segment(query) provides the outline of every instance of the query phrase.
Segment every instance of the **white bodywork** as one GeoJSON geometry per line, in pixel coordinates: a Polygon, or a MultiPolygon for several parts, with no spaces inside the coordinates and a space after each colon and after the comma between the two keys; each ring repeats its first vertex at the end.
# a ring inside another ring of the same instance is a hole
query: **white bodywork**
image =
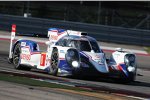
{"type": "MultiPolygon", "coordinates": [[[[114,70],[118,70],[118,66],[121,64],[125,64],[125,55],[129,54],[136,55],[130,52],[126,52],[122,50],[122,48],[118,50],[117,50],[114,52],[112,54],[110,58],[109,66],[114,66],[112,67],[116,69],[114,70]]],[[[136,70],[136,60],[134,66],[128,66],[128,68],[127,68],[129,72],[135,72],[136,70]]],[[[118,49],[118,48],[117,47],[117,49],[118,49]]]]}

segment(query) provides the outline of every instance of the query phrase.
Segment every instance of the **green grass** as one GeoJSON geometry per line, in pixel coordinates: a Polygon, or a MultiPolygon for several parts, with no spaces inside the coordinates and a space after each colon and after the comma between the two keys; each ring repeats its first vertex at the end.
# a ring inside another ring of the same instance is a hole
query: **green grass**
{"type": "Polygon", "coordinates": [[[67,89],[71,90],[80,91],[90,91],[88,90],[79,88],[75,87],[74,87],[63,85],[52,83],[42,81],[31,79],[26,77],[12,76],[14,75],[1,74],[0,72],[0,80],[3,81],[11,82],[16,83],[27,85],[32,86],[44,87],[53,88],[67,89]]]}
{"type": "Polygon", "coordinates": [[[150,47],[145,47],[147,52],[150,53],[150,47]]]}

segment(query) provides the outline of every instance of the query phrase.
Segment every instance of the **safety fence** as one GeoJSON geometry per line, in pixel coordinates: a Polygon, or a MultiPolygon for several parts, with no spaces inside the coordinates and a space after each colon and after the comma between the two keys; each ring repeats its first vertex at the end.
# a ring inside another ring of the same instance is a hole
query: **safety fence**
{"type": "Polygon", "coordinates": [[[34,35],[47,36],[47,32],[48,28],[53,27],[61,28],[65,29],[69,29],[74,30],[86,32],[91,36],[95,38],[100,41],[112,42],[117,43],[130,44],[135,45],[150,46],[150,30],[146,30],[134,29],[120,27],[108,26],[103,25],[89,24],[76,22],[62,21],[58,20],[44,19],[28,17],[26,18],[22,16],[20,16],[4,15],[0,14],[0,30],[10,31],[11,30],[11,26],[12,24],[16,24],[17,26],[17,33],[22,34],[24,34],[34,36],[34,35]]]}

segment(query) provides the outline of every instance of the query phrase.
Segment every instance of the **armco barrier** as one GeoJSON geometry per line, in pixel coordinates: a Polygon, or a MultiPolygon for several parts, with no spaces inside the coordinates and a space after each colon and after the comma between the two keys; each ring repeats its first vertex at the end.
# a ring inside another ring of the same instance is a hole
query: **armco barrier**
{"type": "Polygon", "coordinates": [[[0,30],[3,30],[10,31],[12,23],[17,25],[17,33],[24,34],[29,34],[31,35],[36,34],[44,36],[46,37],[48,28],[53,27],[68,29],[76,30],[81,31],[87,32],[90,35],[96,38],[97,40],[111,42],[120,43],[137,45],[150,46],[150,30],[146,30],[132,29],[117,27],[101,25],[89,24],[82,23],[76,22],[61,21],[55,20],[46,19],[34,18],[31,17],[25,18],[22,16],[18,16],[6,15],[0,14],[0,30]]]}

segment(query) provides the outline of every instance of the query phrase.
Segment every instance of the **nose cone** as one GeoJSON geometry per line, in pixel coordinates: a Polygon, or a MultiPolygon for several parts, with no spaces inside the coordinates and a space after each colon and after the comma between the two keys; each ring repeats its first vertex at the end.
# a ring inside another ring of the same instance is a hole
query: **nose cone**
{"type": "Polygon", "coordinates": [[[98,71],[102,73],[108,73],[109,71],[106,61],[105,60],[104,64],[100,64],[94,61],[91,61],[91,62],[98,71]]]}
{"type": "Polygon", "coordinates": [[[102,73],[108,73],[109,71],[106,61],[104,54],[105,53],[96,53],[86,52],[85,51],[86,55],[88,55],[90,59],[89,58],[90,62],[91,63],[92,63],[97,70],[102,73]]]}

